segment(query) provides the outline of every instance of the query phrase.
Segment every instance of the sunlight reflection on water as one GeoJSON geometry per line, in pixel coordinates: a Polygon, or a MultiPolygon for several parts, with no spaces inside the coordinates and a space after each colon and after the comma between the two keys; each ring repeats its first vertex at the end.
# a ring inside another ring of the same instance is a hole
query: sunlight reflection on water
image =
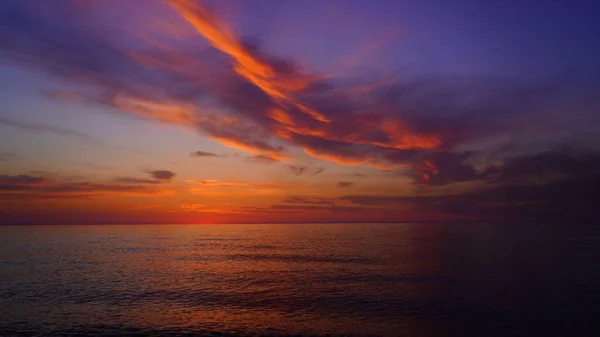
{"type": "Polygon", "coordinates": [[[588,327],[592,305],[599,297],[595,282],[598,278],[597,268],[586,268],[587,263],[598,262],[599,235],[546,229],[525,231],[497,225],[376,224],[301,225],[93,226],[3,227],[0,242],[0,302],[0,332],[6,335],[53,335],[102,334],[106,335],[253,334],[329,334],[444,336],[460,330],[464,334],[513,333],[517,331],[557,331],[556,316],[563,321],[571,319],[584,329],[588,327]]]}

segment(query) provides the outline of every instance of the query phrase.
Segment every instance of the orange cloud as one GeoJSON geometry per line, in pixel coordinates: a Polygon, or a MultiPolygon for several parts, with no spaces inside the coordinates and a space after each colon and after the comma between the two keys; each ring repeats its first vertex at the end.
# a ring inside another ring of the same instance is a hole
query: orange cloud
{"type": "Polygon", "coordinates": [[[300,183],[274,182],[233,181],[209,180],[188,180],[187,184],[193,184],[193,187],[188,188],[189,192],[194,194],[215,196],[238,197],[247,197],[259,195],[277,195],[282,194],[283,191],[303,189],[308,187],[307,185],[300,183]]]}
{"type": "Polygon", "coordinates": [[[274,182],[264,182],[242,181],[237,181],[233,180],[229,181],[217,180],[188,180],[187,183],[195,184],[199,186],[206,187],[226,188],[231,187],[237,187],[260,188],[278,188],[282,189],[291,188],[297,188],[305,186],[304,184],[296,183],[274,182]]]}
{"type": "Polygon", "coordinates": [[[173,212],[198,212],[207,213],[228,214],[232,214],[245,213],[247,212],[240,208],[228,207],[209,207],[203,204],[183,204],[179,206],[179,210],[173,212]]]}
{"type": "Polygon", "coordinates": [[[390,164],[365,156],[346,156],[341,154],[320,152],[320,151],[307,147],[302,150],[307,154],[313,157],[345,165],[363,165],[385,170],[395,167],[407,167],[407,164],[390,164]]]}
{"type": "Polygon", "coordinates": [[[289,158],[289,156],[284,153],[282,148],[274,148],[266,144],[245,142],[243,140],[237,139],[233,137],[219,136],[213,135],[210,137],[216,140],[223,145],[241,150],[252,153],[256,153],[260,154],[267,153],[271,157],[278,160],[289,158]]]}
{"type": "MultiPolygon", "coordinates": [[[[81,22],[61,22],[56,39],[47,39],[43,33],[46,22],[25,31],[24,37],[32,43],[22,44],[10,41],[6,47],[14,55],[26,57],[39,67],[54,74],[58,65],[62,71],[57,75],[83,85],[81,94],[53,93],[57,98],[109,105],[127,113],[164,123],[184,126],[198,131],[224,145],[278,160],[289,158],[290,154],[284,146],[291,145],[303,148],[307,155],[345,165],[365,165],[383,169],[422,165],[423,155],[415,155],[411,150],[435,152],[442,147],[442,132],[426,125],[417,118],[401,118],[402,105],[389,97],[396,82],[378,83],[357,90],[360,95],[348,93],[368,82],[347,78],[334,79],[305,71],[293,60],[275,57],[239,39],[225,22],[193,0],[164,0],[191,30],[207,40],[214,49],[201,53],[187,51],[171,40],[178,40],[182,32],[162,25],[152,25],[153,32],[175,38],[159,39],[132,32],[135,43],[124,45],[106,36],[89,34],[87,29],[77,29],[81,22]],[[38,50],[53,50],[49,55],[38,50]]],[[[32,20],[31,25],[40,21],[32,20]]]]}
{"type": "Polygon", "coordinates": [[[161,102],[120,94],[114,96],[111,101],[112,105],[119,109],[140,115],[147,118],[156,120],[161,122],[177,124],[187,126],[195,126],[197,122],[194,112],[196,107],[181,102],[177,103],[171,103],[161,102]]]}
{"type": "Polygon", "coordinates": [[[295,73],[285,73],[277,72],[275,68],[255,55],[239,41],[225,24],[211,13],[194,2],[187,0],[167,0],[168,4],[173,8],[216,48],[235,59],[233,67],[237,73],[255,85],[277,101],[281,101],[296,106],[303,112],[318,121],[328,123],[329,119],[324,115],[297,102],[292,97],[293,93],[301,91],[307,87],[314,81],[312,77],[295,73]]]}
{"type": "MultiPolygon", "coordinates": [[[[280,124],[275,129],[275,133],[284,139],[291,140],[288,132],[334,141],[339,141],[354,144],[370,145],[383,148],[402,149],[432,149],[440,146],[441,142],[437,137],[429,135],[418,135],[409,131],[407,127],[396,120],[384,120],[379,123],[375,123],[372,127],[385,133],[387,141],[377,141],[365,137],[364,128],[357,128],[355,133],[344,132],[340,133],[336,132],[336,126],[327,124],[335,121],[310,107],[294,99],[293,94],[300,92],[308,87],[311,83],[311,77],[303,75],[293,71],[284,73],[280,72],[273,66],[241,43],[230,30],[227,24],[208,11],[192,1],[186,0],[168,0],[167,3],[173,8],[216,48],[231,57],[234,61],[233,68],[236,72],[262,90],[280,106],[267,110],[266,115],[280,124]],[[320,122],[325,123],[309,126],[297,126],[289,112],[289,108],[294,108],[320,122]]],[[[229,139],[225,143],[247,150],[257,150],[229,139]]],[[[334,162],[346,163],[349,161],[337,158],[334,162]]],[[[371,162],[365,158],[361,163],[371,162]]],[[[331,158],[322,156],[321,159],[331,158]]]]}

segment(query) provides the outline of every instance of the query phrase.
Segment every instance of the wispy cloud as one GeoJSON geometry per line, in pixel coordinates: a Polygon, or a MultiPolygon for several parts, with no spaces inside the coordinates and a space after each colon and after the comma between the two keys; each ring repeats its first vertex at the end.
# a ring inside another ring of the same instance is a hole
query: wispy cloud
{"type": "Polygon", "coordinates": [[[310,205],[311,204],[305,205],[298,205],[281,204],[277,205],[273,205],[269,208],[273,210],[290,211],[305,211],[312,212],[316,211],[339,212],[356,212],[361,210],[361,207],[351,206],[337,206],[334,204],[328,206],[310,205]]]}
{"type": "Polygon", "coordinates": [[[5,190],[13,190],[26,189],[30,187],[35,187],[44,186],[48,182],[46,178],[27,175],[0,175],[0,189],[5,190]]]}
{"type": "Polygon", "coordinates": [[[142,184],[131,184],[107,183],[84,181],[60,181],[39,176],[21,175],[0,175],[0,198],[23,199],[68,198],[79,198],[83,197],[88,198],[105,196],[110,194],[127,195],[159,195],[170,194],[169,190],[145,186],[142,184]]]}
{"type": "Polygon", "coordinates": [[[324,167],[319,167],[321,168],[317,168],[313,173],[313,175],[318,175],[324,172],[327,169],[324,167]]]}
{"type": "Polygon", "coordinates": [[[260,154],[259,154],[252,156],[246,157],[246,161],[253,163],[262,164],[273,164],[281,161],[276,157],[268,155],[260,154]]]}
{"type": "Polygon", "coordinates": [[[293,196],[288,196],[281,200],[282,203],[298,204],[313,205],[329,205],[335,202],[334,198],[319,197],[309,196],[299,196],[291,195],[293,196]]]}
{"type": "Polygon", "coordinates": [[[115,179],[116,182],[130,184],[158,184],[170,182],[176,175],[174,172],[167,170],[156,170],[147,172],[151,178],[123,177],[119,177],[115,179]]]}
{"type": "Polygon", "coordinates": [[[207,158],[214,157],[223,157],[224,155],[215,154],[215,153],[203,151],[197,151],[190,153],[191,158],[192,157],[209,157],[207,158]]]}
{"type": "Polygon", "coordinates": [[[18,155],[11,152],[4,152],[0,151],[0,162],[4,162],[16,160],[20,158],[18,155]]]}
{"type": "Polygon", "coordinates": [[[259,195],[280,195],[290,190],[297,190],[306,189],[307,185],[300,183],[296,183],[273,181],[249,181],[227,180],[193,180],[185,182],[191,185],[188,191],[194,194],[205,195],[235,197],[251,197],[259,195]]]}
{"type": "Polygon", "coordinates": [[[303,186],[302,184],[294,183],[281,182],[273,181],[274,182],[268,181],[263,182],[259,181],[248,181],[226,180],[190,180],[192,181],[185,181],[190,184],[206,187],[217,187],[221,188],[238,187],[265,187],[269,188],[273,187],[278,188],[290,188],[303,186]]]}
{"type": "Polygon", "coordinates": [[[18,128],[26,131],[47,133],[76,138],[90,143],[102,143],[94,137],[82,132],[61,127],[29,122],[18,121],[2,117],[0,117],[0,124],[6,126],[18,128]]]}
{"type": "Polygon", "coordinates": [[[343,181],[342,182],[338,182],[337,186],[340,188],[348,188],[354,186],[354,184],[353,182],[343,181]]]}
{"type": "Polygon", "coordinates": [[[294,175],[302,175],[308,168],[308,167],[301,165],[287,165],[287,167],[291,170],[294,175]]]}
{"type": "Polygon", "coordinates": [[[178,209],[172,212],[197,212],[202,213],[225,214],[230,214],[249,213],[242,208],[236,207],[230,207],[226,205],[221,207],[213,207],[202,204],[181,204],[178,209]]]}

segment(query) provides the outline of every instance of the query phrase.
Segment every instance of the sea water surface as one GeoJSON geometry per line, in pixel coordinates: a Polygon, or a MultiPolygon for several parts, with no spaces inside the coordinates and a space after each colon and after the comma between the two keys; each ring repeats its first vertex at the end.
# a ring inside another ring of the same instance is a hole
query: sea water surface
{"type": "Polygon", "coordinates": [[[0,227],[0,336],[195,336],[265,335],[448,336],[594,336],[600,314],[600,233],[597,226],[550,226],[479,224],[267,224],[263,225],[184,225],[28,226],[0,227]]]}

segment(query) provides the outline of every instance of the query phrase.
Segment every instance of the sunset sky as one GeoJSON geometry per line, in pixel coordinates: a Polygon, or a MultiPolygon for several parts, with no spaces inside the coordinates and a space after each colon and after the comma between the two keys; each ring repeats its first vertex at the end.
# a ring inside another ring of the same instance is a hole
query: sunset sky
{"type": "Polygon", "coordinates": [[[157,0],[2,0],[0,8],[0,224],[173,223],[201,223],[560,220],[587,221],[600,219],[597,203],[600,186],[600,5],[595,1],[440,0],[306,1],[264,0],[215,1],[157,0]]]}

